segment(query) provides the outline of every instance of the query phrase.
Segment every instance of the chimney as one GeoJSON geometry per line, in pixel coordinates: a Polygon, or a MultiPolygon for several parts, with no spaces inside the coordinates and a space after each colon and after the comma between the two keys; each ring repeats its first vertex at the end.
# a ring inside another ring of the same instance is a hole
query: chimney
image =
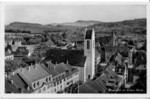
{"type": "Polygon", "coordinates": [[[36,68],[36,64],[31,66],[34,68],[36,68]]]}
{"type": "Polygon", "coordinates": [[[10,81],[13,86],[14,81],[13,83],[13,79],[10,80],[10,81]]]}
{"type": "Polygon", "coordinates": [[[28,69],[30,71],[32,66],[29,66],[28,69]]]}
{"type": "Polygon", "coordinates": [[[27,88],[28,92],[30,89],[30,87],[28,85],[27,88]]]}
{"type": "Polygon", "coordinates": [[[15,74],[13,71],[12,73],[13,77],[15,74]]]}
{"type": "Polygon", "coordinates": [[[22,66],[20,69],[21,73],[23,70],[22,66]]]}
{"type": "Polygon", "coordinates": [[[66,63],[69,64],[68,59],[66,63]]]}
{"type": "Polygon", "coordinates": [[[21,87],[21,93],[23,93],[23,89],[21,87]]]}
{"type": "Polygon", "coordinates": [[[57,65],[57,62],[54,64],[57,65]]]}

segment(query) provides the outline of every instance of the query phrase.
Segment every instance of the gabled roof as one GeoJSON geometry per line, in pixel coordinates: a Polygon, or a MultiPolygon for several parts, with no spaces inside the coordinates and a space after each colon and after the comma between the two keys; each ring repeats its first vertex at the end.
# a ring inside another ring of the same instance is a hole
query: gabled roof
{"type": "Polygon", "coordinates": [[[57,63],[55,62],[59,63],[64,62],[65,64],[68,60],[68,62],[71,66],[75,66],[84,67],[85,62],[86,58],[84,55],[84,50],[75,50],[61,49],[51,49],[46,52],[46,56],[45,61],[50,61],[51,59],[52,63],[57,63]]]}
{"type": "Polygon", "coordinates": [[[50,62],[49,62],[47,66],[43,64],[41,65],[50,75],[51,73],[53,77],[59,74],[59,73],[54,70],[54,66],[56,66],[50,62]]]}
{"type": "Polygon", "coordinates": [[[85,39],[91,39],[92,37],[92,30],[87,30],[86,32],[85,39]]]}
{"type": "Polygon", "coordinates": [[[91,80],[86,83],[89,87],[90,86],[98,92],[103,93],[106,91],[105,88],[103,88],[102,84],[98,82],[96,81],[98,80],[91,81],[91,80]]]}
{"type": "Polygon", "coordinates": [[[110,52],[114,54],[119,51],[120,53],[125,54],[121,52],[125,52],[129,53],[130,49],[128,47],[116,46],[102,46],[98,48],[99,51],[103,51],[101,50],[104,49],[106,53],[110,53],[110,52]]]}
{"type": "Polygon", "coordinates": [[[19,93],[19,92],[16,87],[13,86],[7,78],[5,78],[5,93],[19,93]]]}
{"type": "Polygon", "coordinates": [[[5,54],[8,50],[12,51],[12,46],[10,44],[6,44],[8,45],[5,47],[5,54]]]}
{"type": "Polygon", "coordinates": [[[55,68],[54,71],[56,71],[60,74],[66,72],[66,69],[64,67],[64,63],[59,63],[61,64],[56,64],[54,68],[55,68]]]}
{"type": "Polygon", "coordinates": [[[112,70],[109,66],[108,68],[107,66],[106,71],[108,74],[109,76],[110,74],[113,78],[117,78],[118,77],[116,73],[112,71],[112,70]]]}
{"type": "Polygon", "coordinates": [[[30,87],[28,85],[25,80],[24,81],[18,73],[15,73],[13,76],[12,73],[9,77],[5,78],[5,90],[6,88],[5,92],[10,92],[19,93],[23,92],[24,93],[29,93],[33,92],[33,89],[30,87]],[[11,83],[11,79],[12,81],[14,83],[11,83]]]}
{"type": "Polygon", "coordinates": [[[29,81],[33,82],[39,80],[48,76],[49,76],[49,73],[39,64],[35,64],[35,66],[31,66],[26,68],[23,68],[21,72],[18,72],[24,75],[29,81]]]}
{"type": "Polygon", "coordinates": [[[83,84],[79,86],[79,93],[98,93],[98,91],[97,91],[90,86],[87,85],[87,84],[83,84]]]}

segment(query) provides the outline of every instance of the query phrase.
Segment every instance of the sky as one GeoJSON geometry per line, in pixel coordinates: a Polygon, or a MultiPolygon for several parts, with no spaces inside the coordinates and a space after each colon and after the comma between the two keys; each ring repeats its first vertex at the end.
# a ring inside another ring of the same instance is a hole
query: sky
{"type": "Polygon", "coordinates": [[[102,5],[94,5],[80,4],[72,5],[68,4],[64,5],[59,4],[57,5],[33,5],[29,4],[31,5],[6,5],[5,8],[5,24],[8,24],[14,22],[22,22],[37,23],[44,24],[57,23],[70,22],[74,22],[78,20],[93,20],[107,22],[112,22],[126,20],[140,18],[146,18],[146,6],[144,5],[102,5]]]}

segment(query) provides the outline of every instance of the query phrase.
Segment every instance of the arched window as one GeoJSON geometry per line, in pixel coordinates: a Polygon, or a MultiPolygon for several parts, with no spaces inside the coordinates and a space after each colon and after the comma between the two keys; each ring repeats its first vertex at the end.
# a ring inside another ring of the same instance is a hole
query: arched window
{"type": "Polygon", "coordinates": [[[48,78],[46,78],[46,82],[48,82],[48,78]]]}
{"type": "Polygon", "coordinates": [[[36,86],[35,82],[33,85],[34,89],[36,86]]]}
{"type": "Polygon", "coordinates": [[[37,86],[39,86],[39,82],[37,82],[37,86]]]}
{"type": "Polygon", "coordinates": [[[51,77],[49,77],[49,81],[51,81],[51,77]]]}

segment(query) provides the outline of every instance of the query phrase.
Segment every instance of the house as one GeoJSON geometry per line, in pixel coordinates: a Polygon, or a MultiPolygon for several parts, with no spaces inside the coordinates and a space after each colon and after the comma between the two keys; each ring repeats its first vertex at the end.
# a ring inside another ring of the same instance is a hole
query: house
{"type": "Polygon", "coordinates": [[[13,72],[12,73],[11,75],[7,76],[6,75],[5,82],[5,92],[8,93],[55,93],[62,92],[66,89],[65,88],[74,83],[77,83],[79,80],[79,74],[78,70],[72,67],[68,64],[61,63],[59,64],[53,64],[50,62],[49,62],[45,64],[43,63],[32,65],[28,67],[24,68],[21,68],[13,72]]]}
{"type": "Polygon", "coordinates": [[[5,60],[14,60],[14,55],[12,54],[6,53],[5,56],[5,60]]]}
{"type": "Polygon", "coordinates": [[[9,42],[5,48],[5,60],[14,60],[14,56],[11,45],[10,46],[9,42]]]}
{"type": "Polygon", "coordinates": [[[48,65],[42,65],[45,69],[46,70],[50,73],[52,74],[53,80],[53,93],[60,92],[64,91],[65,89],[66,88],[71,85],[71,84],[76,83],[79,81],[79,71],[75,68],[74,68],[67,63],[67,64],[62,63],[56,64],[55,65],[50,61],[46,63],[48,65]]]}
{"type": "Polygon", "coordinates": [[[110,59],[114,54],[119,53],[122,55],[123,54],[124,54],[126,58],[127,57],[131,54],[129,54],[130,52],[129,48],[125,47],[117,46],[100,46],[99,48],[98,46],[98,51],[101,53],[105,53],[100,55],[103,55],[101,56],[103,61],[106,63],[108,63],[110,59]]]}
{"type": "Polygon", "coordinates": [[[113,71],[112,70],[110,67],[107,67],[103,73],[97,78],[94,80],[90,80],[86,82],[82,85],[79,86],[79,93],[89,93],[87,92],[92,93],[104,93],[114,91],[115,93],[120,86],[122,82],[121,83],[122,78],[121,78],[113,71]]]}
{"type": "Polygon", "coordinates": [[[27,57],[29,52],[26,47],[17,47],[16,51],[12,52],[14,53],[14,57],[17,59],[22,59],[23,57],[27,57]]]}

